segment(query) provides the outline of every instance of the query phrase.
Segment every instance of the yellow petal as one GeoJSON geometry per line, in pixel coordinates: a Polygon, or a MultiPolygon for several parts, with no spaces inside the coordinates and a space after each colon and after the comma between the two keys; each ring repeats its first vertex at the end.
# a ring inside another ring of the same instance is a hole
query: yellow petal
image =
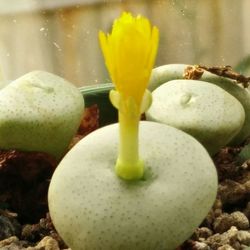
{"type": "Polygon", "coordinates": [[[115,86],[118,92],[122,93],[123,96],[128,97],[133,97],[138,106],[140,104],[147,86],[151,72],[155,59],[158,46],[159,34],[157,27],[152,27],[148,19],[139,15],[137,17],[133,17],[130,13],[124,12],[121,17],[115,20],[113,25],[111,34],[106,35],[102,32],[99,33],[99,38],[108,71],[115,86]]]}

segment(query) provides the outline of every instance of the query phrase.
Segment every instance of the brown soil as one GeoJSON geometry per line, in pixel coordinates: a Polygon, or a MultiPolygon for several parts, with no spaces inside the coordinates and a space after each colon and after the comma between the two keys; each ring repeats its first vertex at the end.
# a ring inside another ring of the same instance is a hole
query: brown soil
{"type": "MultiPolygon", "coordinates": [[[[47,197],[47,192],[49,181],[58,162],[50,156],[44,153],[26,152],[22,152],[15,150],[0,150],[0,250],[17,250],[21,249],[36,250],[52,250],[67,249],[67,247],[55,230],[52,223],[48,212],[47,197]]],[[[196,230],[190,239],[177,249],[180,250],[229,250],[233,249],[240,250],[250,246],[250,229],[249,225],[250,213],[250,160],[242,159],[239,154],[245,145],[237,147],[228,147],[223,149],[213,158],[218,171],[219,181],[219,185],[217,199],[213,207],[201,225],[196,230]]],[[[87,110],[79,130],[72,143],[71,147],[81,138],[98,127],[98,121],[99,115],[97,106],[95,105],[87,110]]]]}

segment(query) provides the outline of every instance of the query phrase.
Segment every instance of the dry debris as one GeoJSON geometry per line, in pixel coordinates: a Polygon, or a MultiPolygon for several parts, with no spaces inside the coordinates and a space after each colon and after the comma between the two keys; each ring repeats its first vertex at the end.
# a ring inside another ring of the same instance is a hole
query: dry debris
{"type": "Polygon", "coordinates": [[[243,84],[241,85],[245,88],[248,88],[250,81],[250,77],[247,77],[234,71],[233,70],[231,66],[227,65],[228,66],[223,66],[209,67],[202,65],[189,65],[185,70],[183,76],[186,80],[187,79],[199,80],[202,76],[205,70],[206,71],[207,71],[218,76],[227,78],[235,81],[236,84],[243,84]]]}
{"type": "Polygon", "coordinates": [[[38,152],[23,152],[15,150],[0,150],[0,208],[4,209],[5,203],[8,208],[17,213],[20,220],[30,221],[33,222],[44,216],[48,210],[47,201],[47,192],[49,184],[49,180],[58,162],[52,157],[47,154],[38,152]]]}
{"type": "Polygon", "coordinates": [[[86,108],[85,108],[81,122],[78,130],[69,147],[69,149],[71,148],[85,136],[98,128],[99,128],[99,109],[97,105],[95,104],[91,106],[86,108]]]}

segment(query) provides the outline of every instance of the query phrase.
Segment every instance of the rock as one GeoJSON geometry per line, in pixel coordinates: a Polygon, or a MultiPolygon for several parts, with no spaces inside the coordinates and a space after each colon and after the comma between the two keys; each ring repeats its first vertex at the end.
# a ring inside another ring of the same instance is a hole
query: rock
{"type": "Polygon", "coordinates": [[[1,241],[0,242],[0,247],[4,247],[13,243],[17,243],[19,240],[16,236],[12,236],[12,237],[7,238],[1,241]]]}
{"type": "Polygon", "coordinates": [[[232,222],[232,226],[238,227],[236,228],[239,230],[245,230],[249,228],[249,222],[248,218],[244,215],[245,214],[239,211],[235,211],[237,212],[234,212],[230,214],[230,218],[232,222]]]}
{"type": "Polygon", "coordinates": [[[224,245],[218,248],[217,250],[235,250],[235,248],[231,247],[231,246],[227,244],[225,245],[224,245]]]}
{"type": "Polygon", "coordinates": [[[2,215],[0,215],[0,240],[2,240],[10,237],[15,235],[19,235],[21,230],[21,226],[17,221],[17,220],[13,218],[9,218],[2,215]]]}
{"type": "Polygon", "coordinates": [[[250,250],[250,247],[246,245],[242,244],[241,245],[241,249],[239,250],[250,250]]]}
{"type": "Polygon", "coordinates": [[[33,224],[35,225],[27,224],[25,225],[24,226],[22,230],[22,238],[28,241],[35,242],[40,238],[43,233],[43,229],[42,231],[39,225],[40,224],[33,224]]]}
{"type": "Polygon", "coordinates": [[[249,194],[250,194],[250,180],[247,180],[244,184],[245,190],[246,188],[246,193],[249,194]]]}
{"type": "Polygon", "coordinates": [[[249,222],[247,217],[242,212],[238,211],[237,211],[230,214],[224,213],[220,216],[215,219],[214,224],[214,231],[218,233],[222,233],[226,231],[232,227],[233,226],[240,230],[248,229],[249,227],[249,222]]]}
{"type": "Polygon", "coordinates": [[[198,240],[199,239],[201,238],[206,239],[211,236],[213,235],[213,231],[207,227],[200,227],[196,229],[195,233],[194,238],[198,240]]]}
{"type": "Polygon", "coordinates": [[[0,249],[3,250],[22,250],[26,249],[25,246],[26,246],[25,243],[21,242],[16,236],[13,236],[4,240],[0,241],[0,249]]]}
{"type": "Polygon", "coordinates": [[[210,250],[211,249],[206,243],[202,242],[197,242],[196,240],[193,245],[194,249],[199,250],[210,250]]]}
{"type": "Polygon", "coordinates": [[[24,240],[30,242],[37,242],[41,240],[42,239],[44,239],[43,242],[47,241],[49,239],[45,237],[49,235],[51,239],[52,237],[58,244],[61,249],[65,248],[67,247],[55,230],[50,218],[49,214],[46,214],[46,217],[41,219],[40,219],[39,223],[35,224],[27,224],[23,226],[21,237],[24,240]]]}
{"type": "Polygon", "coordinates": [[[213,206],[213,209],[214,217],[217,217],[221,215],[222,213],[222,208],[223,210],[222,205],[223,205],[221,199],[219,199],[218,196],[213,206]]]}
{"type": "Polygon", "coordinates": [[[60,250],[60,249],[56,240],[51,237],[47,236],[45,237],[34,247],[28,247],[27,250],[60,250]]]}
{"type": "Polygon", "coordinates": [[[1,241],[0,242],[0,249],[3,250],[60,250],[59,246],[56,240],[51,237],[47,236],[42,239],[35,247],[27,246],[27,242],[23,241],[21,241],[15,236],[14,236],[1,241]]]}
{"type": "Polygon", "coordinates": [[[229,214],[225,213],[223,213],[223,214],[216,218],[213,225],[214,231],[218,233],[223,233],[227,231],[227,230],[231,228],[232,224],[231,219],[229,214]]]}
{"type": "Polygon", "coordinates": [[[228,179],[219,184],[218,190],[218,194],[222,201],[223,205],[228,204],[234,204],[239,202],[239,201],[244,199],[247,193],[245,188],[244,185],[232,180],[228,179]]]}
{"type": "Polygon", "coordinates": [[[250,246],[250,233],[249,231],[245,231],[241,230],[239,231],[238,231],[237,235],[237,239],[238,239],[240,243],[245,245],[250,246]]]}
{"type": "Polygon", "coordinates": [[[222,203],[219,197],[217,195],[217,197],[214,203],[212,208],[210,210],[200,226],[202,227],[206,227],[210,229],[214,228],[213,227],[213,224],[216,217],[220,216],[222,213],[222,203]]]}
{"type": "Polygon", "coordinates": [[[231,227],[228,231],[222,234],[217,233],[208,238],[205,242],[207,244],[213,249],[217,249],[222,246],[227,245],[233,246],[233,245],[238,243],[237,238],[238,229],[235,227],[231,227]]]}

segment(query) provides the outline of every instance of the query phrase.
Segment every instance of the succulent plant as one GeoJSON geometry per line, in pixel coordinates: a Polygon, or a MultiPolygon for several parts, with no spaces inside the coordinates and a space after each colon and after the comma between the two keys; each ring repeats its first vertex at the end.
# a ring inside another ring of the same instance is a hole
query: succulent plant
{"type": "Polygon", "coordinates": [[[90,134],[78,143],[65,157],[59,165],[54,174],[49,188],[49,207],[54,225],[67,244],[74,250],[95,249],[109,250],[114,249],[128,250],[165,249],[173,250],[185,240],[191,236],[194,231],[206,216],[213,203],[217,192],[217,176],[215,168],[211,159],[204,148],[192,137],[181,131],[163,124],[145,121],[140,123],[140,155],[145,165],[143,179],[128,181],[120,178],[116,175],[114,166],[119,145],[119,129],[118,124],[106,126],[90,134]]]}
{"type": "Polygon", "coordinates": [[[221,88],[213,84],[204,81],[190,80],[172,80],[155,89],[152,94],[153,98],[152,104],[146,112],[146,116],[147,120],[164,123],[182,130],[193,136],[204,145],[210,154],[214,154],[222,147],[228,144],[240,131],[245,121],[245,112],[243,107],[237,99],[221,88]]]}
{"type": "Polygon", "coordinates": [[[25,75],[10,83],[0,91],[0,149],[16,149],[24,151],[34,151],[47,153],[59,159],[65,154],[69,145],[79,126],[84,108],[84,100],[79,90],[72,84],[58,76],[47,72],[39,71],[33,71],[25,75]]]}
{"type": "MultiPolygon", "coordinates": [[[[202,75],[200,76],[199,80],[211,83],[216,85],[220,87],[236,98],[242,105],[244,109],[245,113],[245,120],[240,132],[234,137],[230,143],[233,145],[241,143],[250,135],[250,92],[249,88],[244,88],[240,85],[235,83],[237,81],[228,78],[216,75],[204,70],[202,75]]],[[[173,80],[180,79],[184,79],[184,72],[186,68],[191,65],[183,64],[170,64],[166,65],[163,65],[153,69],[152,72],[149,85],[149,90],[153,91],[155,89],[164,83],[173,80]]]]}
{"type": "Polygon", "coordinates": [[[148,109],[151,103],[151,94],[146,89],[155,57],[158,41],[158,31],[156,27],[152,28],[148,20],[141,16],[134,17],[128,13],[123,13],[121,17],[114,22],[112,33],[107,36],[100,32],[101,45],[108,69],[115,86],[115,90],[111,90],[110,95],[111,102],[119,110],[119,123],[106,126],[96,130],[85,137],[68,152],[55,171],[50,184],[48,197],[50,213],[54,224],[57,230],[69,247],[75,250],[95,249],[110,250],[129,250],[162,249],[173,250],[192,234],[194,230],[202,221],[207,214],[215,199],[217,190],[217,174],[213,163],[204,147],[194,138],[178,129],[159,123],[146,121],[140,122],[141,113],[148,109]]]}

